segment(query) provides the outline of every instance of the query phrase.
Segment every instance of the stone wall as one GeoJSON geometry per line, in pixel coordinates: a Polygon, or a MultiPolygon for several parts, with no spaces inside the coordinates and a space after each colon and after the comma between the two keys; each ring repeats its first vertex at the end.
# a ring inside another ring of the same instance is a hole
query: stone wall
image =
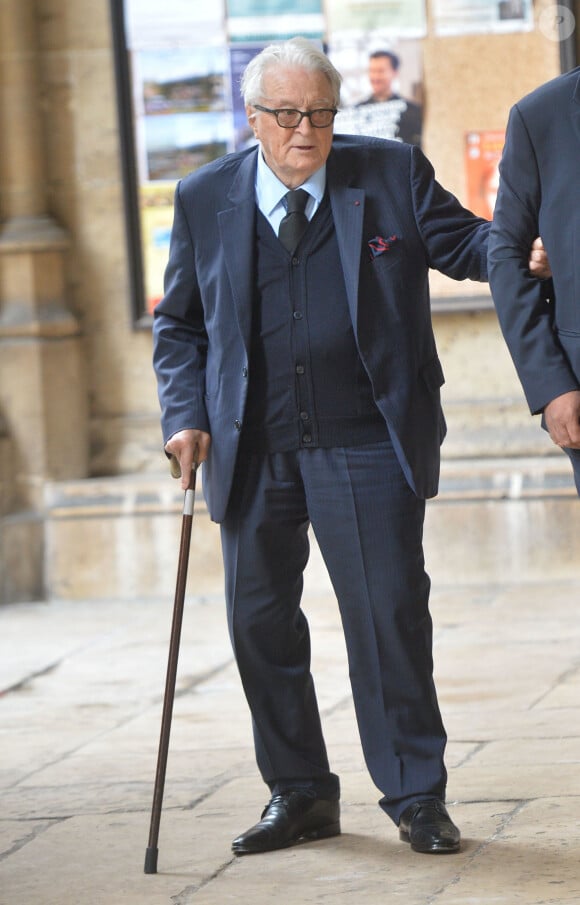
{"type": "Polygon", "coordinates": [[[164,468],[160,447],[157,398],[151,366],[151,341],[149,331],[133,331],[130,302],[111,30],[108,2],[40,0],[37,4],[48,176],[48,195],[50,210],[71,236],[71,248],[67,260],[67,282],[71,307],[78,318],[84,338],[90,412],[89,474],[97,476],[164,468]]]}

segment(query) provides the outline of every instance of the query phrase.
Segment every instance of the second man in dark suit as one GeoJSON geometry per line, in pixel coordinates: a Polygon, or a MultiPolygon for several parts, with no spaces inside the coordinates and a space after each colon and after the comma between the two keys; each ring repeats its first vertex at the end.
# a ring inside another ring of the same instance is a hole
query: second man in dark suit
{"type": "Polygon", "coordinates": [[[541,86],[514,105],[510,114],[500,172],[500,182],[489,248],[491,288],[502,329],[524,389],[531,413],[542,414],[543,424],[555,444],[565,450],[572,463],[577,490],[580,494],[580,67],[541,86]],[[528,267],[529,238],[540,232],[550,260],[553,276],[551,281],[542,283],[532,277],[528,267]]]}

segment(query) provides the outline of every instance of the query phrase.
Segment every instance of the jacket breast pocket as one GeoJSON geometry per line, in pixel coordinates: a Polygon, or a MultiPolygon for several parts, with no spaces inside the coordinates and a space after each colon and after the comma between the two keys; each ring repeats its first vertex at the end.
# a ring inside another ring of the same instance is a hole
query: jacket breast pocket
{"type": "Polygon", "coordinates": [[[377,273],[383,273],[400,264],[402,260],[402,245],[398,243],[380,254],[375,256],[370,259],[370,267],[377,273]]]}

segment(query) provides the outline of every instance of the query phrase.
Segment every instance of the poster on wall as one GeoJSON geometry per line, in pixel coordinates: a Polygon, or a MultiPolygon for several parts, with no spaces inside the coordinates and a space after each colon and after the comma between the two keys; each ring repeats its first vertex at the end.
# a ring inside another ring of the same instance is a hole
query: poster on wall
{"type": "Polygon", "coordinates": [[[246,43],[261,43],[273,40],[282,40],[298,35],[310,38],[321,38],[324,32],[324,19],[321,0],[226,0],[227,30],[229,41],[240,41],[246,43]]]}
{"type": "Polygon", "coordinates": [[[423,114],[423,75],[421,41],[397,40],[385,37],[364,47],[359,44],[333,43],[329,49],[329,56],[344,76],[340,109],[335,120],[335,133],[361,134],[407,142],[421,146],[423,114]]]}
{"type": "Polygon", "coordinates": [[[325,0],[326,23],[329,41],[336,32],[349,32],[353,35],[371,35],[376,32],[388,32],[391,37],[420,37],[426,35],[426,15],[425,0],[364,0],[325,0]]]}
{"type": "Polygon", "coordinates": [[[195,43],[204,46],[223,43],[224,17],[223,3],[219,0],[211,0],[207,3],[195,2],[188,0],[165,0],[161,3],[157,0],[124,0],[125,24],[127,47],[133,49],[150,47],[157,48],[161,46],[174,47],[195,43]]]}
{"type": "Polygon", "coordinates": [[[496,200],[499,182],[499,166],[505,141],[505,130],[492,130],[488,131],[469,131],[465,137],[465,167],[467,191],[466,206],[477,215],[488,220],[492,219],[496,200]]]}
{"type": "Polygon", "coordinates": [[[433,0],[432,9],[434,33],[439,36],[483,33],[501,33],[532,30],[534,26],[532,0],[433,0]]]}
{"type": "Polygon", "coordinates": [[[232,138],[227,54],[225,48],[212,46],[139,51],[134,58],[134,81],[138,94],[140,168],[144,182],[178,178],[227,150],[232,138]]]}

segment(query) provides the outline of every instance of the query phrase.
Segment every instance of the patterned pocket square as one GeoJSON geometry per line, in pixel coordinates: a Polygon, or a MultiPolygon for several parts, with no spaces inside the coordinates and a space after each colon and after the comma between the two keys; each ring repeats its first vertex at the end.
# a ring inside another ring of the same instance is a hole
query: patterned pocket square
{"type": "Polygon", "coordinates": [[[387,238],[379,236],[374,237],[373,239],[369,240],[368,244],[371,254],[371,261],[375,258],[388,251],[398,239],[397,235],[393,235],[387,238]]]}

